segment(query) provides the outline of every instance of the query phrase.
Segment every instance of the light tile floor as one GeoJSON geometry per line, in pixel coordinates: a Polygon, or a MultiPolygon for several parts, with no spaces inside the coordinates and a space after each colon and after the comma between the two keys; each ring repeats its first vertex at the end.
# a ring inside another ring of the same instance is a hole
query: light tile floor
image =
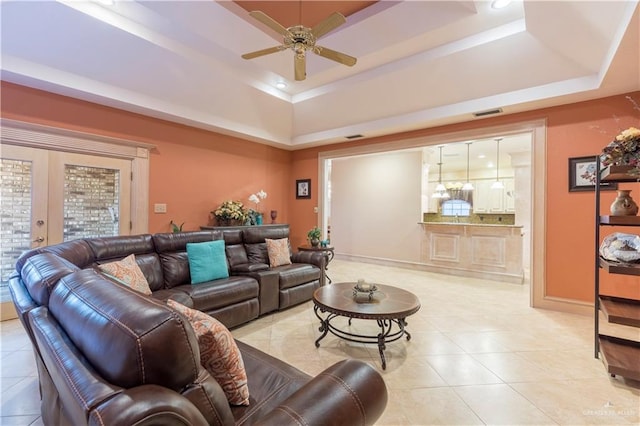
{"type": "MultiPolygon", "coordinates": [[[[529,308],[529,286],[455,277],[376,265],[333,260],[329,273],[334,282],[351,281],[364,277],[367,281],[399,286],[415,293],[422,303],[421,311],[408,318],[411,341],[400,340],[386,345],[387,369],[383,371],[376,346],[349,343],[329,335],[321,342],[320,349],[314,346],[319,324],[310,302],[262,318],[232,331],[236,337],[290,363],[313,376],[336,361],[349,357],[364,360],[380,371],[388,387],[390,401],[378,425],[459,425],[492,424],[498,425],[551,424],[574,425],[636,425],[640,423],[640,383],[608,376],[600,361],[593,358],[593,321],[590,317],[529,308]]],[[[30,343],[18,320],[1,322],[1,379],[0,425],[40,425],[37,375],[30,343]]],[[[375,322],[353,320],[352,330],[376,332],[375,322]]]]}

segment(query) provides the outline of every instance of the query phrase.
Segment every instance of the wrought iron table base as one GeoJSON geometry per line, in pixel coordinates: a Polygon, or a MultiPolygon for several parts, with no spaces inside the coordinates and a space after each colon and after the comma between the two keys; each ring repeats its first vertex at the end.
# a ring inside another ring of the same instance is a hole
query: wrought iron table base
{"type": "MultiPolygon", "coordinates": [[[[384,353],[386,348],[386,344],[397,340],[405,336],[408,342],[411,338],[411,334],[405,330],[407,323],[405,318],[391,319],[376,319],[377,323],[380,328],[380,332],[376,336],[355,334],[340,329],[334,326],[329,322],[337,317],[343,317],[345,316],[332,313],[328,314],[324,319],[318,312],[323,313],[327,312],[318,306],[314,306],[314,312],[321,323],[319,330],[322,334],[315,342],[316,347],[320,347],[320,342],[329,332],[338,337],[345,340],[358,343],[371,344],[377,344],[382,364],[382,369],[386,371],[386,359],[384,353]],[[392,333],[393,324],[398,324],[398,330],[392,333]]],[[[349,327],[353,318],[349,317],[348,321],[349,327]]]]}

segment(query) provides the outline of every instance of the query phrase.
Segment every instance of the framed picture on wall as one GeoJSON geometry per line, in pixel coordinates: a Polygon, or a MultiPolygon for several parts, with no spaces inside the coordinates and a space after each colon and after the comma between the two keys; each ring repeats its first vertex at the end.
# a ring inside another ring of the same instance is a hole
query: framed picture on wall
{"type": "Polygon", "coordinates": [[[296,199],[311,199],[311,179],[302,179],[300,180],[296,180],[296,199]]]}
{"type": "MultiPolygon", "coordinates": [[[[592,191],[595,189],[596,177],[596,166],[597,156],[588,156],[582,157],[569,158],[569,192],[584,191],[592,191]]],[[[612,190],[617,189],[617,183],[601,182],[600,190],[612,190]]]]}

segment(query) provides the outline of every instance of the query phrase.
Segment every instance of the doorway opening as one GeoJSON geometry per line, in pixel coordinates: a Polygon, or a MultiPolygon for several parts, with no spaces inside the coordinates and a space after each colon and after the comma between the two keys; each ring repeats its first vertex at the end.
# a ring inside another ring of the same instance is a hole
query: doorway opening
{"type": "MultiPolygon", "coordinates": [[[[526,138],[526,150],[519,149],[514,162],[514,172],[509,177],[513,179],[516,174],[520,183],[518,187],[505,189],[504,196],[515,197],[516,201],[520,223],[523,227],[524,240],[523,249],[525,276],[531,284],[530,289],[530,303],[533,307],[544,298],[544,261],[543,250],[534,250],[534,247],[544,247],[544,214],[545,208],[544,189],[545,123],[541,120],[529,122],[411,139],[376,145],[345,149],[322,153],[319,158],[319,179],[323,184],[319,195],[320,217],[323,228],[331,230],[332,243],[336,248],[336,254],[347,259],[382,262],[398,266],[420,267],[420,261],[415,259],[395,259],[391,256],[379,255],[368,253],[360,254],[352,247],[339,247],[341,239],[334,234],[340,228],[335,221],[340,220],[340,209],[345,210],[344,217],[350,214],[349,203],[345,204],[342,198],[339,203],[335,200],[335,186],[341,184],[335,180],[334,162],[347,158],[396,153],[409,150],[432,149],[437,146],[459,144],[463,147],[467,141],[492,140],[496,137],[519,136],[526,138]]],[[[423,205],[414,210],[413,221],[410,225],[415,229],[418,223],[423,221],[423,205]]],[[[379,186],[371,191],[372,206],[376,205],[375,198],[379,198],[379,186]]],[[[399,229],[398,232],[410,237],[409,224],[406,229],[399,229]]],[[[488,175],[480,178],[495,182],[495,169],[491,180],[488,175]]],[[[506,162],[499,167],[505,167],[500,173],[506,172],[506,162]]],[[[377,172],[383,174],[390,171],[382,169],[377,172]]],[[[377,205],[378,211],[383,206],[377,205]]]]}

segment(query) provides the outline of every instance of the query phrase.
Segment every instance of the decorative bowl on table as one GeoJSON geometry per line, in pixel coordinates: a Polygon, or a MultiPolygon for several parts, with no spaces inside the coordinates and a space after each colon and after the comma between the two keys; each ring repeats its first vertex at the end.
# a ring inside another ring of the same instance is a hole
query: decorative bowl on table
{"type": "Polygon", "coordinates": [[[377,286],[374,284],[366,283],[360,279],[356,284],[353,289],[353,296],[356,297],[360,295],[366,295],[370,301],[373,297],[373,293],[377,291],[377,286]]]}

